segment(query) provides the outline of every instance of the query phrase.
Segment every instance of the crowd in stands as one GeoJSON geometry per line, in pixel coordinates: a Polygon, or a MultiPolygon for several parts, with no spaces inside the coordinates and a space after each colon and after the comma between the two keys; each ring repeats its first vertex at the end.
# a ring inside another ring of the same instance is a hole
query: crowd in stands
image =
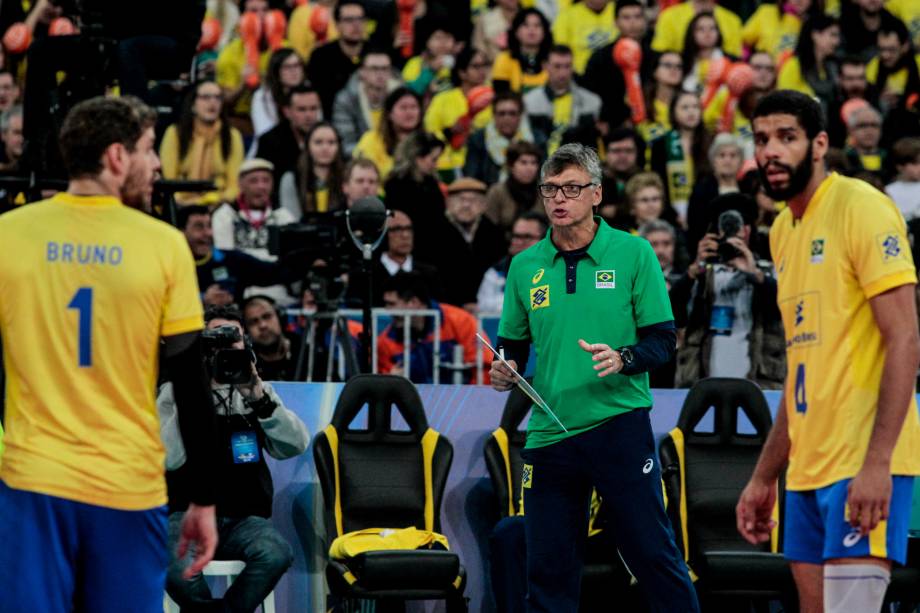
{"type": "MultiPolygon", "coordinates": [[[[723,0],[417,0],[408,3],[391,0],[189,0],[176,14],[176,32],[201,22],[203,35],[185,68],[170,76],[156,73],[152,57],[189,48],[185,34],[163,44],[162,16],[122,37],[118,55],[120,93],[137,95],[160,109],[159,146],[163,179],[210,181],[212,191],[176,193],[177,225],[185,232],[197,262],[202,301],[207,305],[245,304],[244,316],[268,377],[293,378],[304,324],[280,308],[360,307],[366,279],[319,256],[310,275],[323,283],[301,283],[270,250],[272,228],[333,218],[363,197],[378,195],[390,210],[389,236],[375,256],[374,306],[442,310],[442,364],[452,362],[452,342],[462,346],[466,363],[475,361],[475,315],[498,316],[509,259],[546,235],[538,167],[562,144],[577,142],[596,148],[605,164],[600,217],[614,227],[651,241],[669,286],[680,341],[676,361],[652,375],[653,387],[688,386],[704,376],[746,376],[767,387],[780,386],[785,368],[782,324],[775,306],[775,272],[766,238],[773,219],[785,205],[766,196],[753,158],[754,140],[750,118],[758,99],[774,89],[795,89],[818,99],[828,119],[832,170],[861,178],[891,196],[911,228],[920,215],[920,3],[915,0],[723,0]],[[158,94],[173,93],[166,111],[158,94]]],[[[57,33],[65,16],[47,0],[2,5],[0,20],[4,45],[0,78],[0,172],[21,173],[26,46],[8,33],[23,25],[34,44],[57,33]]],[[[411,374],[402,363],[404,333],[397,321],[381,332],[378,353],[381,370],[431,380],[431,320],[412,322],[411,374]]]]}

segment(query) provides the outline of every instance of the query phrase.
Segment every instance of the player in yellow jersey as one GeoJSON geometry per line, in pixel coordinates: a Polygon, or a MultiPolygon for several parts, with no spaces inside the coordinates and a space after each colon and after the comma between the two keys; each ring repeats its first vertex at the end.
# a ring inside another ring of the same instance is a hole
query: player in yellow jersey
{"type": "Polygon", "coordinates": [[[914,297],[916,278],[903,219],[890,199],[864,182],[827,172],[824,162],[829,143],[818,102],[802,93],[784,90],[765,95],[753,112],[755,156],[767,195],[788,204],[771,227],[771,249],[778,271],[778,300],[785,327],[788,369],[784,393],[774,425],[752,477],[737,505],[738,530],[753,544],[770,538],[778,475],[787,464],[784,551],[798,587],[801,613],[879,612],[889,581],[892,562],[905,563],[913,477],[920,473],[920,419],[914,395],[914,381],[920,359],[920,341],[914,297]]]}
{"type": "Polygon", "coordinates": [[[70,180],[67,192],[0,217],[0,242],[11,255],[0,269],[0,336],[3,342],[6,385],[4,450],[0,467],[0,578],[0,612],[161,611],[167,562],[164,457],[154,397],[161,336],[173,384],[181,389],[180,425],[185,440],[194,440],[195,497],[183,524],[182,553],[193,543],[197,552],[188,573],[198,572],[211,558],[216,544],[213,495],[206,476],[216,453],[212,442],[213,416],[198,338],[203,322],[192,256],[182,233],[123,203],[122,197],[137,208],[146,208],[159,167],[151,123],[140,115],[138,103],[96,97],[75,106],[64,122],[59,141],[70,180]]]}

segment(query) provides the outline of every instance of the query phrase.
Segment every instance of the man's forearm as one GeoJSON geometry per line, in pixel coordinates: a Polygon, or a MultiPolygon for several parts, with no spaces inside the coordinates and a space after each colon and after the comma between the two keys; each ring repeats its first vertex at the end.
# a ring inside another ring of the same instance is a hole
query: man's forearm
{"type": "Polygon", "coordinates": [[[903,337],[889,340],[885,352],[885,360],[881,379],[877,411],[864,463],[889,466],[893,452],[904,423],[908,411],[917,373],[916,365],[920,359],[920,353],[915,338],[910,334],[903,337]]]}
{"type": "Polygon", "coordinates": [[[776,418],[759,457],[752,479],[770,483],[778,479],[779,475],[788,462],[790,447],[790,441],[788,431],[788,425],[785,394],[782,394],[776,414],[776,418]]]}

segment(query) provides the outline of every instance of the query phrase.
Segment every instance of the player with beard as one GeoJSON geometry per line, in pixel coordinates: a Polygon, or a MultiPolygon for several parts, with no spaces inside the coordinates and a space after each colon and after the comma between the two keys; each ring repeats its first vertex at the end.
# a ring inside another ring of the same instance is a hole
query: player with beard
{"type": "Polygon", "coordinates": [[[828,141],[819,104],[801,93],[780,90],[763,97],[754,114],[755,155],[766,194],[789,203],[770,229],[771,250],[778,270],[778,301],[786,332],[787,370],[786,385],[775,422],[752,476],[736,508],[738,531],[753,544],[768,540],[776,526],[771,517],[777,498],[778,476],[786,468],[786,507],[784,515],[784,549],[798,588],[801,613],[879,612],[889,583],[892,562],[905,563],[913,478],[920,473],[920,420],[914,395],[914,379],[920,359],[920,347],[914,293],[917,280],[903,219],[891,199],[861,181],[826,172],[828,141]]]}
{"type": "Polygon", "coordinates": [[[178,230],[124,205],[118,197],[128,195],[139,203],[148,202],[159,163],[154,146],[154,131],[129,102],[98,97],[77,104],[66,117],[58,140],[69,179],[68,191],[4,215],[0,222],[0,242],[12,255],[0,270],[0,330],[4,343],[6,377],[5,446],[0,473],[0,568],[19,570],[0,573],[0,613],[26,610],[161,611],[167,561],[164,456],[153,392],[161,353],[176,392],[179,424],[184,440],[194,442],[187,451],[192,481],[192,502],[183,520],[178,555],[184,557],[190,544],[197,545],[187,575],[198,573],[212,558],[217,541],[213,487],[208,479],[217,454],[208,382],[200,349],[199,330],[204,327],[193,259],[184,237],[178,230]]]}

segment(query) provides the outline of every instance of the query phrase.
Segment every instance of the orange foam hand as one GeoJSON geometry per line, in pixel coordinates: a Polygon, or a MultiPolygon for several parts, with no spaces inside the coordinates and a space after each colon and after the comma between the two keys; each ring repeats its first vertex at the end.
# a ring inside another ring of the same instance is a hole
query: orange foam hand
{"type": "Polygon", "coordinates": [[[711,60],[707,72],[705,79],[705,85],[701,103],[705,109],[712,101],[718,90],[726,81],[728,72],[733,64],[728,59],[723,56],[711,60]]]}
{"type": "Polygon", "coordinates": [[[2,40],[4,48],[11,54],[22,54],[27,50],[32,40],[32,33],[25,24],[21,22],[17,22],[10,26],[5,33],[2,40]]]}
{"type": "Polygon", "coordinates": [[[201,30],[201,37],[197,46],[198,51],[206,51],[215,49],[218,45],[222,34],[222,29],[220,21],[215,17],[208,17],[203,20],[201,30]]]}
{"type": "Polygon", "coordinates": [[[726,83],[729,92],[729,96],[724,107],[720,121],[720,132],[732,132],[734,128],[734,120],[740,98],[749,90],[753,82],[754,74],[753,68],[746,63],[739,62],[732,65],[728,71],[726,83]]]}
{"type": "Polygon", "coordinates": [[[260,80],[259,73],[259,44],[262,34],[262,21],[257,13],[249,11],[243,13],[240,19],[239,26],[240,37],[243,44],[245,54],[246,64],[250,67],[250,71],[246,78],[246,83],[247,87],[255,89],[258,85],[260,80]]]}
{"type": "Polygon", "coordinates": [[[411,57],[414,45],[414,13],[416,6],[416,0],[397,0],[396,4],[399,17],[399,31],[407,37],[407,41],[401,49],[401,55],[405,58],[411,57]]]}
{"type": "Polygon", "coordinates": [[[268,12],[263,19],[263,31],[269,47],[273,51],[282,47],[287,29],[287,23],[286,18],[283,12],[277,9],[268,12]]]}
{"type": "Polygon", "coordinates": [[[330,20],[330,12],[327,6],[317,4],[312,6],[309,19],[309,27],[314,34],[318,43],[325,43],[327,39],[330,20]]]}
{"type": "Polygon", "coordinates": [[[495,96],[494,91],[490,86],[483,85],[472,88],[467,95],[468,115],[473,118],[480,112],[486,109],[491,104],[495,96]]]}
{"type": "Polygon", "coordinates": [[[638,124],[646,119],[646,113],[644,97],[642,91],[639,70],[642,58],[641,46],[635,40],[622,36],[614,46],[613,53],[613,58],[615,62],[622,71],[625,83],[628,102],[631,109],[631,118],[634,124],[638,124]]]}
{"type": "Polygon", "coordinates": [[[77,30],[73,22],[66,17],[57,17],[50,22],[48,32],[50,36],[67,36],[76,34],[77,30]]]}

